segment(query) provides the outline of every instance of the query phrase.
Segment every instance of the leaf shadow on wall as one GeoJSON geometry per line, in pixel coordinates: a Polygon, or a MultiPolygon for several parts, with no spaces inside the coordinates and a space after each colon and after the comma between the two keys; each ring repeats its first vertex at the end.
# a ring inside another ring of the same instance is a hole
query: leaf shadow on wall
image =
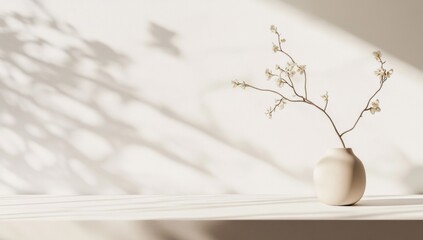
{"type": "Polygon", "coordinates": [[[0,160],[3,184],[19,193],[49,193],[50,182],[62,182],[64,192],[93,193],[99,192],[98,185],[112,187],[110,192],[141,193],[140,187],[130,180],[105,168],[108,162],[113,161],[118,151],[126,146],[139,145],[146,147],[195,171],[211,177],[209,172],[185,160],[159,144],[144,139],[133,126],[125,122],[118,116],[110,116],[98,99],[104,94],[110,94],[119,99],[125,104],[132,102],[143,102],[135,94],[132,89],[115,78],[109,70],[123,70],[130,63],[130,59],[104,43],[86,39],[79,35],[71,25],[59,21],[50,16],[46,19],[35,16],[29,16],[16,13],[8,13],[0,16],[0,60],[4,68],[4,73],[0,82],[1,91],[0,98],[2,102],[1,119],[3,135],[0,146],[0,160]],[[86,144],[103,144],[106,153],[98,155],[96,159],[80,149],[73,139],[77,136],[85,136],[94,141],[86,144]],[[72,43],[61,47],[61,43],[33,33],[27,29],[43,28],[72,43]],[[46,60],[45,53],[51,53],[65,60],[46,60]],[[85,68],[89,68],[89,73],[85,73],[85,68]]]}
{"type": "MultiPolygon", "coordinates": [[[[121,72],[132,62],[130,58],[103,42],[86,39],[77,32],[74,27],[51,16],[42,5],[34,0],[35,4],[46,16],[26,15],[14,12],[0,15],[0,59],[3,69],[0,73],[0,99],[2,107],[0,111],[1,134],[0,141],[0,180],[2,185],[10,191],[17,193],[46,193],[59,192],[85,194],[112,193],[143,193],[143,184],[136,181],[108,167],[110,163],[116,162],[123,148],[134,146],[142,146],[197,174],[214,181],[222,186],[222,192],[231,193],[237,192],[193,159],[186,159],[157,141],[151,140],[143,136],[133,124],[126,122],[123,117],[110,114],[101,99],[105,96],[111,96],[123,105],[138,103],[148,106],[158,112],[162,116],[201,133],[204,137],[224,144],[236,151],[247,154],[262,162],[299,181],[304,181],[304,176],[279,166],[269,155],[260,150],[245,144],[232,141],[216,130],[190,120],[167,107],[144,98],[114,75],[114,71],[121,72]],[[59,40],[31,31],[38,28],[49,32],[55,36],[59,36],[59,40]],[[104,146],[99,151],[86,151],[87,147],[104,146]]],[[[164,47],[165,51],[176,56],[181,55],[180,50],[171,43],[172,32],[152,23],[150,29],[159,40],[151,47],[164,47]]]]}
{"type": "Polygon", "coordinates": [[[149,30],[150,34],[153,38],[153,41],[147,44],[151,47],[158,48],[167,53],[179,57],[181,54],[181,50],[180,52],[179,48],[174,45],[173,41],[174,37],[175,39],[176,33],[168,29],[153,22],[149,22],[149,30]]]}

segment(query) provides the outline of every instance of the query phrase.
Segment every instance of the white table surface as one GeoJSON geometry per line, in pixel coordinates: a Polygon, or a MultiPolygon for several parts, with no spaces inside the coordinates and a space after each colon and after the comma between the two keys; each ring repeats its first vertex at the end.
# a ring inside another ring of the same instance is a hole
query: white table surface
{"type": "Polygon", "coordinates": [[[315,197],[307,196],[265,195],[174,195],[161,196],[149,195],[109,195],[63,196],[41,195],[19,195],[15,196],[0,196],[0,220],[84,220],[193,220],[258,219],[303,220],[334,220],[359,219],[363,220],[372,219],[423,219],[423,195],[391,196],[372,196],[364,197],[356,206],[328,206],[318,202],[315,197]]]}

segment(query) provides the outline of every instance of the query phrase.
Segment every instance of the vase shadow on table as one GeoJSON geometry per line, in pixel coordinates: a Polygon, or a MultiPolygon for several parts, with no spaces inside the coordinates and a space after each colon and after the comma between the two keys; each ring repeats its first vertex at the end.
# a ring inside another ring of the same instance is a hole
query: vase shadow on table
{"type": "Polygon", "coordinates": [[[377,207],[378,206],[384,207],[389,206],[406,206],[423,205],[423,198],[391,198],[389,199],[369,199],[363,200],[359,202],[355,205],[354,206],[362,207],[367,206],[377,207]]]}

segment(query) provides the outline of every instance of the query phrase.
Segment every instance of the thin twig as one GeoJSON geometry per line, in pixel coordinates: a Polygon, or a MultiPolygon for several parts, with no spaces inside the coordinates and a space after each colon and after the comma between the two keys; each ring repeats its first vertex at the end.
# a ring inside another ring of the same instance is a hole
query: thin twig
{"type": "MultiPolygon", "coordinates": [[[[304,74],[304,86],[305,98],[307,98],[307,76],[305,68],[303,72],[304,74]]],[[[325,108],[326,110],[326,107],[325,108]]]]}
{"type": "Polygon", "coordinates": [[[246,87],[252,88],[256,90],[266,92],[270,92],[278,95],[282,98],[290,102],[304,102],[301,100],[296,100],[285,97],[285,96],[278,92],[270,89],[265,89],[256,87],[249,84],[245,84],[246,87]]]}
{"type": "Polygon", "coordinates": [[[266,114],[270,117],[268,118],[271,118],[273,113],[274,113],[279,106],[284,103],[283,100],[285,99],[281,98],[278,100],[277,101],[273,108],[271,107],[266,114]]]}
{"type": "Polygon", "coordinates": [[[328,98],[325,102],[325,105],[323,109],[325,110],[323,111],[326,111],[329,99],[328,98]]]}

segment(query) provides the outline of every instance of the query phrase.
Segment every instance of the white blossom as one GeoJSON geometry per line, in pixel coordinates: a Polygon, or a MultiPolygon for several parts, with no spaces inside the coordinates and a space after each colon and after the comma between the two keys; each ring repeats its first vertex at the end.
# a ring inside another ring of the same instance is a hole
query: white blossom
{"type": "Polygon", "coordinates": [[[373,56],[374,56],[376,60],[380,61],[380,60],[382,56],[381,51],[375,51],[373,52],[373,56]]]}
{"type": "Polygon", "coordinates": [[[278,87],[283,87],[283,86],[285,82],[286,81],[282,78],[278,78],[276,81],[278,87]]]}
{"type": "Polygon", "coordinates": [[[265,74],[268,80],[270,80],[274,75],[270,69],[266,69],[265,72],[265,74]]]}
{"type": "Polygon", "coordinates": [[[280,50],[279,46],[273,43],[272,49],[274,53],[278,52],[280,50]]]}
{"type": "Polygon", "coordinates": [[[376,112],[380,112],[381,110],[381,108],[379,106],[379,101],[378,99],[374,101],[371,104],[371,106],[369,110],[370,110],[371,114],[375,114],[376,112]]]}
{"type": "Polygon", "coordinates": [[[273,114],[272,107],[269,107],[266,111],[265,113],[270,120],[272,117],[272,112],[273,114]]]}
{"type": "Polygon", "coordinates": [[[329,95],[328,97],[328,92],[326,91],[327,92],[323,95],[320,96],[322,97],[324,102],[328,102],[329,95]]]}
{"type": "Polygon", "coordinates": [[[303,74],[305,71],[306,65],[298,65],[297,67],[297,71],[299,74],[303,74]]]}

